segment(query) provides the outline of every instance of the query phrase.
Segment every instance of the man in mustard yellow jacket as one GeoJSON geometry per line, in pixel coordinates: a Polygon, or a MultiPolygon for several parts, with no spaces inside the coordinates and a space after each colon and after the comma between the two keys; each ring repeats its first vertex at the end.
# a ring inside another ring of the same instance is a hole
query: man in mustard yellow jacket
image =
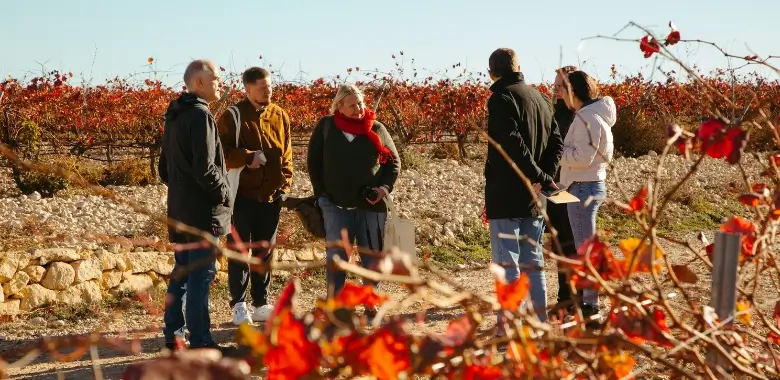
{"type": "MultiPolygon", "coordinates": [[[[243,167],[233,208],[232,222],[243,243],[254,243],[251,256],[260,257],[267,263],[273,257],[273,249],[259,247],[261,242],[275,243],[282,203],[291,188],[293,173],[290,121],[286,112],[276,104],[271,103],[272,91],[272,79],[268,70],[258,67],[252,67],[243,72],[242,79],[246,94],[245,98],[236,104],[241,125],[237,127],[231,112],[224,112],[218,123],[221,141],[223,145],[228,169],[243,167]],[[236,133],[239,133],[237,144],[236,133]]],[[[271,272],[250,271],[247,264],[230,260],[228,264],[228,279],[235,324],[257,321],[264,322],[272,309],[267,300],[271,282],[271,272]],[[246,301],[246,290],[251,281],[250,292],[254,314],[250,311],[246,301]]],[[[227,243],[234,243],[230,235],[227,243]]]]}

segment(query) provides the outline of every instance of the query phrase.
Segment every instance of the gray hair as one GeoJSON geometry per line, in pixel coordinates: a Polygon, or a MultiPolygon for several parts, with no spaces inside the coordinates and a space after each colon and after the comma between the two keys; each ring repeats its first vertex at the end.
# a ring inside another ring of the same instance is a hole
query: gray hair
{"type": "Polygon", "coordinates": [[[216,71],[216,65],[213,61],[206,59],[198,59],[190,62],[185,70],[183,77],[184,82],[188,89],[192,87],[192,81],[199,76],[205,73],[210,74],[214,74],[216,71]]]}
{"type": "Polygon", "coordinates": [[[340,104],[347,96],[354,95],[358,97],[361,102],[364,100],[364,95],[360,89],[356,86],[352,84],[340,84],[337,92],[332,102],[330,109],[331,114],[334,114],[338,108],[340,104]]]}

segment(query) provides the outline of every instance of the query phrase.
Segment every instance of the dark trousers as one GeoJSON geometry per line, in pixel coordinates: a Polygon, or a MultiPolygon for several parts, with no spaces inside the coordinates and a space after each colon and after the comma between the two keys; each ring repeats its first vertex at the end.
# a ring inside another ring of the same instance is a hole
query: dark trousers
{"type": "MultiPolygon", "coordinates": [[[[555,239],[551,239],[552,243],[552,249],[556,254],[571,258],[576,257],[577,250],[568,214],[567,204],[555,204],[549,201],[546,206],[548,215],[553,226],[558,233],[558,243],[557,245],[555,239]]],[[[558,282],[559,286],[557,302],[559,303],[571,301],[571,293],[568,281],[569,277],[565,271],[558,271],[558,282]]]]}
{"type": "MultiPolygon", "coordinates": [[[[175,253],[175,263],[167,291],[167,301],[164,316],[164,334],[166,342],[173,342],[175,338],[175,332],[185,326],[185,317],[187,327],[190,333],[190,347],[196,348],[206,346],[214,343],[210,330],[211,326],[209,312],[209,300],[210,286],[215,277],[216,271],[216,251],[212,248],[184,250],[175,253]],[[182,311],[182,297],[186,291],[186,316],[182,311]]],[[[186,238],[191,243],[199,241],[196,237],[186,238]]]]}
{"type": "MultiPolygon", "coordinates": [[[[275,244],[281,209],[281,201],[269,202],[260,202],[244,198],[237,197],[232,218],[232,222],[242,242],[246,244],[254,244],[250,251],[253,257],[260,257],[266,265],[271,261],[273,254],[273,248],[261,248],[259,242],[266,242],[271,246],[275,244]]],[[[240,302],[246,302],[246,291],[249,286],[252,300],[252,306],[257,307],[266,305],[271,283],[271,273],[270,268],[263,272],[251,271],[248,264],[231,260],[228,263],[228,280],[231,297],[230,305],[231,307],[240,302]]],[[[228,243],[235,249],[233,236],[229,234],[228,243]]]]}

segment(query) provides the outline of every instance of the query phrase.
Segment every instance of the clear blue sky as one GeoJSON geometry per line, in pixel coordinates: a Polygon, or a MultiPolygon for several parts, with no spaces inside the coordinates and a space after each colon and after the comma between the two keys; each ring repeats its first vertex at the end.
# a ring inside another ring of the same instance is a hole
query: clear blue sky
{"type": "MultiPolygon", "coordinates": [[[[5,0],[0,28],[0,75],[25,76],[40,74],[40,62],[49,70],[56,69],[93,78],[94,85],[109,77],[136,74],[140,79],[147,78],[147,57],[155,57],[155,69],[162,71],[166,84],[179,83],[184,66],[192,58],[211,58],[220,65],[239,71],[252,64],[273,65],[287,79],[294,79],[302,69],[306,79],[343,74],[348,67],[389,71],[393,66],[392,54],[404,50],[407,68],[413,57],[417,68],[437,72],[459,62],[471,69],[485,71],[489,54],[497,47],[512,47],[519,53],[522,69],[531,83],[552,79],[562,47],[564,64],[583,63],[584,69],[606,80],[612,62],[621,73],[648,72],[653,59],[645,60],[636,44],[603,40],[580,42],[582,38],[598,34],[612,35],[631,20],[648,27],[661,36],[668,34],[667,21],[673,20],[685,39],[704,38],[740,55],[749,55],[746,44],[760,54],[780,54],[777,38],[780,34],[780,1],[774,0],[669,0],[533,1],[397,0],[393,1],[345,0],[232,0],[216,1],[194,0],[145,0],[123,1],[101,0],[5,0]]],[[[708,46],[687,45],[674,50],[688,62],[695,62],[707,70],[728,65],[728,61],[708,46]]],[[[631,38],[642,37],[638,29],[625,30],[620,36],[631,38]]]]}

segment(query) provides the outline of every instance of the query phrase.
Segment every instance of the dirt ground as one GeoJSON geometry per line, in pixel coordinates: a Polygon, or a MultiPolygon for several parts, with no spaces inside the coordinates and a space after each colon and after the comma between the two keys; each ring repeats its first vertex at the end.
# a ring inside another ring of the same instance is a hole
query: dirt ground
{"type": "MultiPolygon", "coordinates": [[[[19,350],[45,335],[62,335],[101,331],[114,336],[126,332],[128,339],[139,339],[142,353],[134,355],[118,349],[100,348],[97,362],[105,380],[120,379],[123,371],[129,363],[150,359],[161,355],[158,351],[162,349],[161,316],[147,314],[142,307],[116,315],[104,312],[99,318],[80,321],[69,321],[63,328],[33,328],[26,320],[12,321],[0,325],[0,355],[10,362],[20,359],[19,350]]],[[[10,379],[93,379],[93,364],[88,352],[76,360],[65,363],[52,361],[51,355],[42,355],[25,367],[9,369],[10,379]]],[[[449,322],[463,313],[460,308],[440,309],[430,308],[419,303],[406,309],[395,310],[390,314],[402,314],[415,322],[418,314],[424,312],[424,321],[422,325],[411,322],[409,326],[413,333],[443,332],[449,322]]],[[[217,283],[212,294],[211,312],[214,336],[218,343],[233,344],[235,329],[231,322],[231,312],[228,306],[228,298],[224,283],[217,283]]],[[[474,293],[494,294],[494,280],[487,268],[452,272],[452,277],[466,289],[474,293]]],[[[700,303],[708,304],[711,291],[710,269],[698,262],[689,266],[699,278],[698,283],[686,285],[686,292],[700,303]]],[[[324,296],[325,290],[315,275],[301,280],[301,290],[296,301],[296,312],[302,312],[311,308],[316,298],[324,296]]],[[[636,368],[639,378],[663,379],[667,377],[647,359],[637,358],[636,368]]],[[[663,243],[667,254],[673,264],[685,264],[693,258],[693,253],[679,246],[663,243]]],[[[545,265],[548,294],[548,305],[554,305],[557,293],[557,276],[554,264],[548,260],[545,265]]],[[[405,289],[394,284],[385,284],[381,289],[393,299],[403,299],[409,294],[405,289]]],[[[491,329],[495,323],[494,315],[485,315],[485,322],[479,329],[484,330],[491,329]]],[[[694,234],[683,238],[697,248],[701,247],[694,234]]],[[[283,280],[277,279],[273,288],[275,297],[283,284],[283,280]]],[[[773,289],[769,279],[761,282],[761,288],[773,289]]],[[[670,298],[672,303],[683,302],[679,294],[670,298]]],[[[607,303],[602,301],[602,315],[609,310],[607,303]]],[[[770,311],[774,304],[759,306],[764,311],[770,311]]],[[[262,379],[261,375],[252,379],[262,379]]]]}

